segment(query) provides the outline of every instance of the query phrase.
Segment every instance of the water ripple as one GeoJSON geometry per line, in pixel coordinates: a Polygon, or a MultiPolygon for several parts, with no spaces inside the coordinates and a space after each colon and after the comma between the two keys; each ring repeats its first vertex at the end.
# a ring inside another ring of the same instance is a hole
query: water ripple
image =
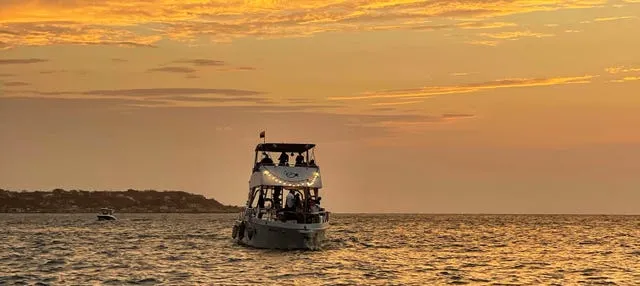
{"type": "Polygon", "coordinates": [[[321,251],[281,251],[246,248],[233,243],[229,236],[235,214],[120,214],[121,221],[97,222],[92,214],[0,214],[0,285],[199,285],[251,285],[260,284],[293,285],[538,285],[640,285],[640,217],[634,216],[418,215],[334,215],[327,243],[321,251]]]}

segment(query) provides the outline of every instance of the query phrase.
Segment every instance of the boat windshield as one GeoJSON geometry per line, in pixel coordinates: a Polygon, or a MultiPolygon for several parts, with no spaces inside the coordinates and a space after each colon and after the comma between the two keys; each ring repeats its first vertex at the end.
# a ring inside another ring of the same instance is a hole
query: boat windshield
{"type": "Polygon", "coordinates": [[[101,214],[106,215],[111,215],[113,214],[113,210],[109,209],[106,209],[104,208],[100,210],[101,212],[101,214]]]}

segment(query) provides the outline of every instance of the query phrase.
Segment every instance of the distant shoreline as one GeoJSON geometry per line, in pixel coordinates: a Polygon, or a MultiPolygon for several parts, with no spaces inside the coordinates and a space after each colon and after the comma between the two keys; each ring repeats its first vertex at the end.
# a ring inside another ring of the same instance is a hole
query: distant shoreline
{"type": "Polygon", "coordinates": [[[131,189],[124,191],[96,191],[74,190],[54,189],[50,191],[13,191],[0,189],[0,213],[61,213],[65,214],[82,213],[96,213],[102,208],[109,208],[119,213],[233,213],[241,211],[244,207],[225,205],[212,198],[207,198],[202,195],[178,191],[135,190],[131,189]]]}
{"type": "MultiPolygon", "coordinates": [[[[119,212],[115,209],[115,214],[173,214],[228,214],[237,213],[237,211],[221,211],[217,212],[213,211],[209,212],[190,212],[186,211],[182,212],[119,212]]],[[[0,214],[90,214],[94,215],[98,212],[62,212],[42,211],[20,212],[12,212],[0,211],[0,214]]]]}

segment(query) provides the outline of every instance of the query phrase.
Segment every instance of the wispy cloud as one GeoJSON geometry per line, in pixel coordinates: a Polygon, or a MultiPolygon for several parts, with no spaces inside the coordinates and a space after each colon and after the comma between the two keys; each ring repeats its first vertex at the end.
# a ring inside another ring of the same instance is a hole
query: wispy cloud
{"type": "Polygon", "coordinates": [[[391,102],[383,102],[373,103],[370,105],[375,106],[384,106],[399,105],[403,105],[414,104],[424,102],[423,100],[411,100],[413,101],[409,101],[391,102]]]}
{"type": "Polygon", "coordinates": [[[118,89],[98,90],[76,91],[57,91],[23,90],[16,89],[10,90],[5,90],[1,98],[7,99],[14,98],[50,100],[93,101],[98,101],[108,102],[121,105],[143,107],[201,107],[245,105],[267,104],[271,101],[266,97],[264,92],[236,89],[194,88],[148,88],[144,89],[118,89]]]}
{"type": "Polygon", "coordinates": [[[499,41],[481,40],[471,40],[473,41],[468,41],[465,43],[473,45],[484,46],[493,47],[498,45],[499,43],[499,41]]]}
{"type": "Polygon", "coordinates": [[[619,79],[611,80],[611,82],[622,83],[620,82],[636,81],[640,80],[640,76],[627,76],[629,77],[624,77],[619,79]]]}
{"type": "Polygon", "coordinates": [[[160,67],[156,68],[149,69],[148,72],[162,72],[177,73],[190,74],[187,78],[193,79],[199,77],[192,74],[198,71],[210,70],[217,71],[227,72],[238,71],[251,71],[257,69],[253,67],[243,66],[231,66],[227,63],[225,61],[208,59],[182,59],[178,60],[174,60],[169,63],[175,65],[185,64],[192,67],[182,66],[169,66],[161,65],[160,67]]]}
{"type": "Polygon", "coordinates": [[[455,73],[450,73],[451,76],[467,76],[471,74],[472,73],[464,72],[453,72],[455,73]]]}
{"type": "Polygon", "coordinates": [[[484,90],[507,88],[544,86],[568,84],[583,83],[587,83],[597,76],[588,75],[583,76],[543,78],[534,78],[506,79],[493,81],[452,86],[430,86],[412,89],[386,90],[387,91],[367,92],[356,96],[334,97],[329,97],[328,100],[363,100],[372,99],[395,98],[421,98],[439,95],[469,93],[484,90]]]}
{"type": "Polygon", "coordinates": [[[173,62],[176,63],[184,63],[191,64],[195,66],[222,66],[227,64],[224,61],[207,59],[190,59],[188,60],[178,60],[173,62]]]}
{"type": "Polygon", "coordinates": [[[237,89],[226,89],[204,88],[147,88],[145,89],[123,89],[101,90],[93,90],[82,92],[79,94],[92,95],[123,96],[164,96],[187,95],[192,95],[213,94],[235,96],[244,96],[265,94],[263,92],[237,89]]]}
{"type": "Polygon", "coordinates": [[[513,31],[511,32],[488,33],[479,34],[480,36],[489,38],[493,39],[506,40],[515,40],[523,38],[530,37],[536,38],[551,37],[555,35],[549,34],[533,32],[529,31],[513,31]]]}
{"type": "Polygon", "coordinates": [[[162,67],[149,69],[148,72],[160,72],[179,73],[192,73],[196,72],[196,70],[192,68],[186,67],[166,66],[168,67],[162,67]]]}
{"type": "Polygon", "coordinates": [[[640,72],[640,67],[630,67],[620,66],[616,66],[614,67],[610,67],[605,69],[606,72],[610,74],[628,73],[633,72],[640,72]]]}
{"type": "Polygon", "coordinates": [[[25,86],[29,86],[29,83],[17,81],[11,81],[9,82],[3,82],[5,83],[0,82],[0,86],[5,85],[3,86],[10,87],[16,87],[25,86]]]}
{"type": "Polygon", "coordinates": [[[216,41],[227,41],[247,36],[262,38],[307,36],[330,31],[364,31],[402,29],[489,29],[516,25],[512,23],[489,21],[496,17],[542,11],[589,8],[604,4],[606,0],[575,1],[570,0],[528,1],[479,0],[459,1],[437,0],[358,0],[242,1],[179,1],[167,0],[135,1],[121,0],[99,1],[12,1],[0,2],[0,42],[7,46],[70,44],[86,45],[91,44],[130,46],[135,47],[152,47],[162,39],[189,41],[203,37],[216,41]],[[434,21],[434,25],[424,26],[426,21],[434,21]]]}
{"type": "Polygon", "coordinates": [[[37,73],[49,75],[50,74],[61,74],[68,73],[80,75],[85,75],[89,73],[88,71],[84,70],[73,70],[58,69],[54,70],[42,70],[37,73]]]}
{"type": "Polygon", "coordinates": [[[596,18],[592,21],[597,22],[601,22],[612,21],[630,19],[638,19],[638,17],[636,16],[616,16],[614,17],[608,17],[596,18]]]}
{"type": "Polygon", "coordinates": [[[357,125],[375,127],[383,127],[393,131],[401,131],[420,130],[426,127],[434,126],[435,124],[450,123],[462,120],[475,118],[476,116],[472,114],[444,114],[440,115],[430,115],[408,116],[390,116],[370,117],[363,120],[362,119],[358,122],[352,122],[351,125],[357,125]]]}
{"type": "Polygon", "coordinates": [[[35,58],[26,58],[22,59],[0,59],[0,65],[4,65],[21,64],[30,64],[46,62],[48,61],[47,59],[35,58]]]}

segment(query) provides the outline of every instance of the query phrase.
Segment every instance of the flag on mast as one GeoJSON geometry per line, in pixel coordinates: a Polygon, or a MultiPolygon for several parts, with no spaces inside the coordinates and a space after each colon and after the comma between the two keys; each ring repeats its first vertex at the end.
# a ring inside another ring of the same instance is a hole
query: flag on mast
{"type": "Polygon", "coordinates": [[[265,138],[265,131],[261,131],[263,132],[260,132],[260,138],[265,138]]]}

